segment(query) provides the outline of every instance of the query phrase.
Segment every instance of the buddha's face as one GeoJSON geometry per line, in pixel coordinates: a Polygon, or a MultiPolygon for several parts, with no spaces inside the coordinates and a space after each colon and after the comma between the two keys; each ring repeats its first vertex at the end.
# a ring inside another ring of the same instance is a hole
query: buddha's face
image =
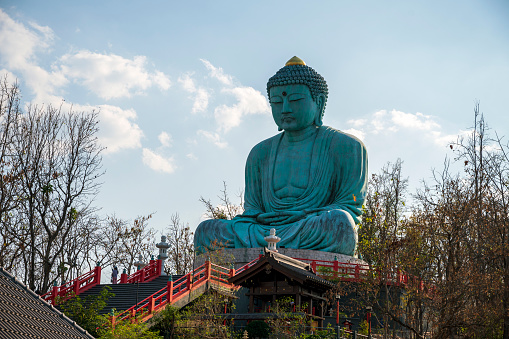
{"type": "Polygon", "coordinates": [[[318,103],[313,100],[311,93],[307,85],[301,84],[291,84],[293,85],[275,86],[270,89],[270,102],[272,110],[272,114],[275,122],[279,128],[288,131],[299,131],[313,124],[318,114],[321,114],[321,108],[318,103]]]}

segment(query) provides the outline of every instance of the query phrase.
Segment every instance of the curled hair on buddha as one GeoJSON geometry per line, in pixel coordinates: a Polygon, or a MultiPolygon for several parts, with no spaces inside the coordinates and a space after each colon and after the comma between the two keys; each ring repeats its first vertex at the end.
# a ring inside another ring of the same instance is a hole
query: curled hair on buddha
{"type": "Polygon", "coordinates": [[[316,103],[320,95],[323,95],[324,99],[323,107],[320,116],[315,119],[315,124],[321,127],[327,99],[328,97],[328,87],[324,78],[312,68],[306,65],[304,61],[294,55],[281,69],[276,72],[276,74],[269,79],[267,85],[267,93],[270,102],[270,88],[277,86],[281,86],[295,84],[305,84],[310,90],[313,99],[316,103]]]}

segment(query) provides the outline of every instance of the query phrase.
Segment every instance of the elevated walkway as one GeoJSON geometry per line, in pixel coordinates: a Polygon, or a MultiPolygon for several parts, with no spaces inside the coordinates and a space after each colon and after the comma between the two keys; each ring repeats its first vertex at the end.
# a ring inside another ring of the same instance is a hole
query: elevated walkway
{"type": "MultiPolygon", "coordinates": [[[[134,305],[161,290],[167,287],[169,276],[160,276],[148,282],[139,283],[117,284],[104,284],[96,285],[88,290],[80,294],[81,299],[91,295],[99,295],[103,288],[107,286],[111,288],[110,292],[114,294],[115,296],[109,299],[107,305],[98,313],[103,314],[109,314],[112,308],[118,311],[123,311],[128,309],[134,305]]],[[[180,279],[183,275],[175,275],[171,278],[174,280],[180,279]]]]}

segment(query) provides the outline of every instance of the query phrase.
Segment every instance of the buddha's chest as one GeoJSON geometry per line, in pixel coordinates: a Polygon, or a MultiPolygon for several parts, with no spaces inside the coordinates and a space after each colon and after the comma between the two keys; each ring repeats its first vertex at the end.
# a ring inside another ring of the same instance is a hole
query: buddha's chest
{"type": "Polygon", "coordinates": [[[307,187],[309,182],[313,143],[311,142],[292,145],[280,145],[275,161],[274,167],[273,182],[274,191],[279,198],[295,198],[300,196],[307,187]]]}

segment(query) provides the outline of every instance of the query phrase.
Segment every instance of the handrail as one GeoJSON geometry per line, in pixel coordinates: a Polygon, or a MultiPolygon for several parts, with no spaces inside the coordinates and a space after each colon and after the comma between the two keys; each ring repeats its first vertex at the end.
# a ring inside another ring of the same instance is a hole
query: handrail
{"type": "Polygon", "coordinates": [[[68,282],[66,282],[60,286],[55,286],[48,292],[41,296],[44,300],[53,305],[55,305],[57,298],[60,303],[70,298],[74,295],[77,295],[84,292],[89,289],[99,284],[101,279],[101,267],[97,265],[94,269],[68,282]]]}
{"type": "Polygon", "coordinates": [[[161,275],[162,267],[162,261],[159,259],[155,260],[150,260],[149,264],[139,270],[128,276],[122,273],[121,279],[121,283],[126,283],[147,282],[152,280],[161,275]]]}
{"type": "Polygon", "coordinates": [[[133,321],[137,317],[144,317],[143,321],[151,317],[154,313],[167,305],[175,302],[207,282],[232,288],[239,288],[228,282],[228,278],[232,277],[235,273],[235,269],[230,269],[214,264],[207,260],[204,264],[196,268],[191,272],[183,276],[174,282],[168,281],[167,286],[129,308],[111,319],[113,325],[118,320],[129,320],[133,321]]]}

